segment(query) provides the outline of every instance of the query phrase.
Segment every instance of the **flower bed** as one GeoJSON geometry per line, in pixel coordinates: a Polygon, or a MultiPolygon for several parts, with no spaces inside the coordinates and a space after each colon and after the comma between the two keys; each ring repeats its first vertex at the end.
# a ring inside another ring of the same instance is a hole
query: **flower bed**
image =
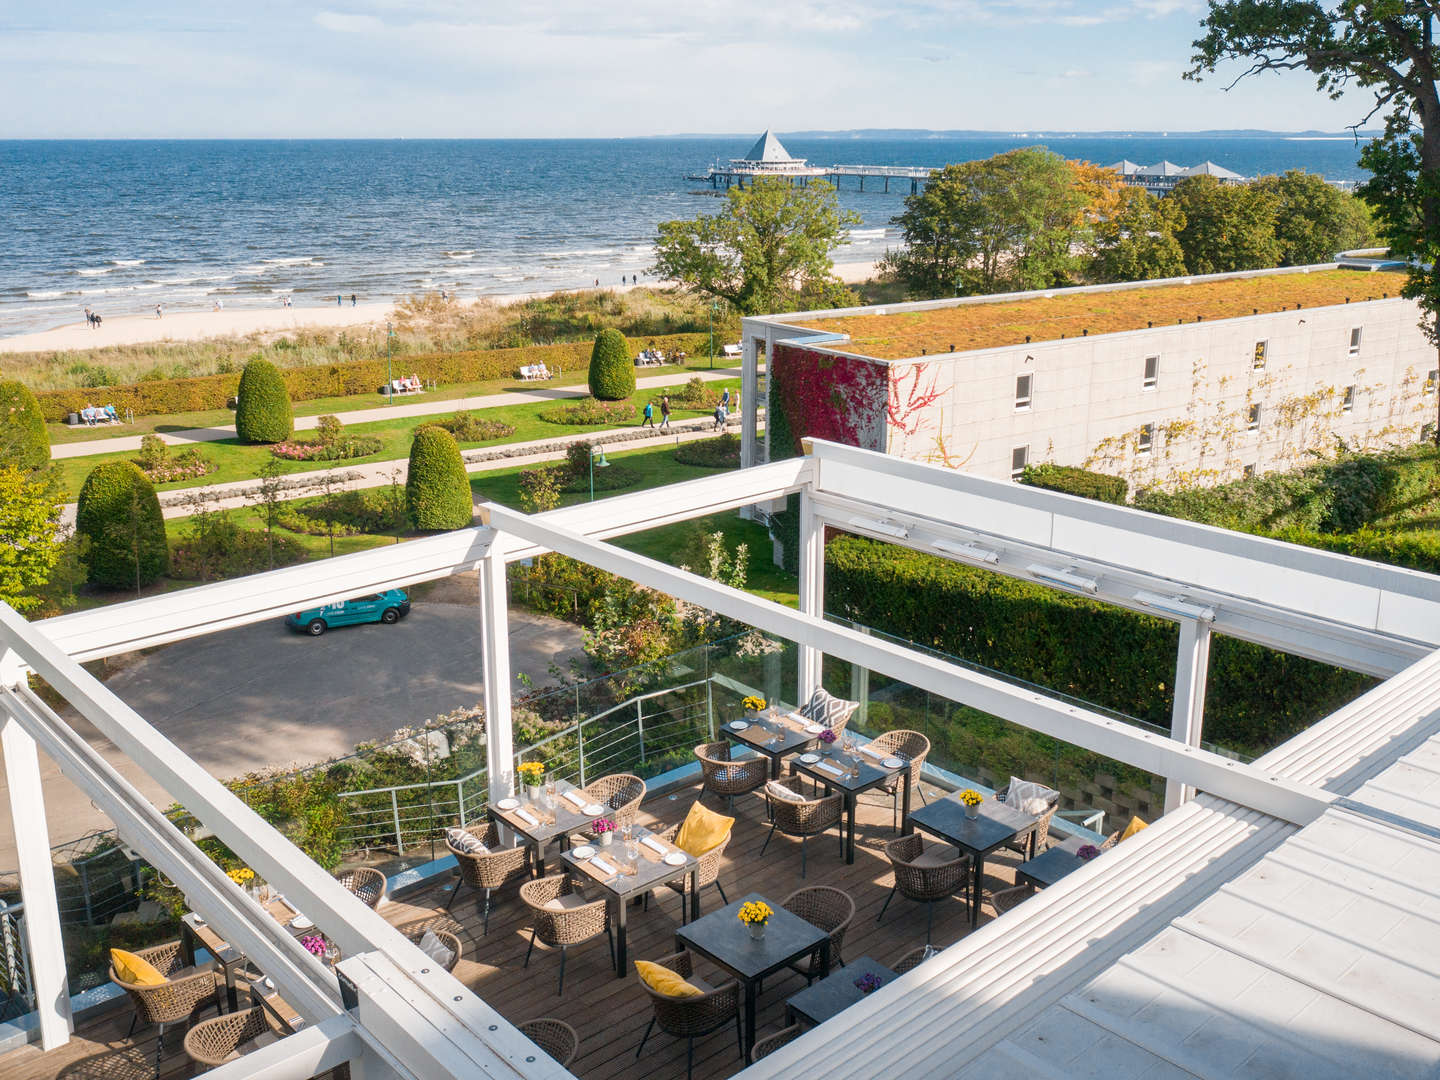
{"type": "Polygon", "coordinates": [[[149,467],[142,466],[142,470],[152,483],[159,484],[191,479],[201,477],[216,471],[218,465],[202,456],[198,450],[192,448],[181,452],[149,467]]]}
{"type": "Polygon", "coordinates": [[[637,417],[637,407],[629,401],[602,402],[592,398],[583,398],[571,403],[558,406],[539,412],[539,419],[550,423],[568,425],[591,425],[634,421],[637,417]]]}
{"type": "Polygon", "coordinates": [[[508,437],[516,432],[513,425],[500,421],[486,419],[474,413],[456,413],[453,417],[432,421],[431,423],[448,431],[461,443],[480,443],[508,437]]]}
{"type": "Polygon", "coordinates": [[[331,442],[316,440],[293,440],[272,445],[270,449],[273,455],[282,459],[300,461],[318,461],[343,460],[364,457],[378,452],[383,447],[383,441],[380,437],[348,435],[331,442]]]}
{"type": "Polygon", "coordinates": [[[680,443],[676,448],[674,454],[676,461],[688,465],[712,468],[731,469],[740,468],[740,440],[735,434],[727,433],[714,438],[680,443]]]}

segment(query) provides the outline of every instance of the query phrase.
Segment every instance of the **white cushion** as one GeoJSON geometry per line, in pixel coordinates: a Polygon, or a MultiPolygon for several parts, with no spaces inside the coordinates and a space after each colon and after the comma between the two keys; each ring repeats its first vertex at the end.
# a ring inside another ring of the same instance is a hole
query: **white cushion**
{"type": "Polygon", "coordinates": [[[438,965],[446,969],[454,958],[454,952],[444,944],[432,930],[427,929],[418,943],[418,947],[438,965]]]}
{"type": "Polygon", "coordinates": [[[1048,810],[1059,793],[1038,783],[1025,781],[1012,776],[1006,799],[1006,804],[1023,813],[1040,816],[1048,810]]]}
{"type": "Polygon", "coordinates": [[[767,782],[765,789],[768,794],[787,802],[801,802],[806,800],[803,795],[777,780],[767,782]]]}
{"type": "Polygon", "coordinates": [[[447,840],[451,846],[458,850],[473,854],[489,854],[489,848],[473,834],[466,830],[455,827],[451,827],[446,830],[447,840]]]}
{"type": "Polygon", "coordinates": [[[584,906],[588,901],[574,893],[567,893],[548,901],[543,905],[546,909],[559,911],[575,909],[584,906]]]}

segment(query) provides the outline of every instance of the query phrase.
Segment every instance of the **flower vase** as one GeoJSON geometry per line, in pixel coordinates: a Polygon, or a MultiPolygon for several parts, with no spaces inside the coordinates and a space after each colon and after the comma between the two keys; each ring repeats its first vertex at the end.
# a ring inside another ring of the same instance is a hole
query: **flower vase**
{"type": "Polygon", "coordinates": [[[606,831],[598,834],[598,843],[602,846],[611,846],[614,835],[613,831],[606,831]]]}
{"type": "Polygon", "coordinates": [[[767,926],[767,922],[754,922],[746,924],[751,938],[757,941],[763,940],[765,936],[767,926]]]}
{"type": "Polygon", "coordinates": [[[979,807],[977,803],[976,805],[965,805],[965,815],[967,819],[973,820],[978,818],[979,814],[979,807]]]}

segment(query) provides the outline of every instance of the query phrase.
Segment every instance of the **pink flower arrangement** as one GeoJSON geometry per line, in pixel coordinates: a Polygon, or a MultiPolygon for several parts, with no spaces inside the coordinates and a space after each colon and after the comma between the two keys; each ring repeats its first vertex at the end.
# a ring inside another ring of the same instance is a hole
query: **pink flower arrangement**
{"type": "Polygon", "coordinates": [[[593,822],[591,827],[593,832],[597,834],[602,834],[611,832],[615,830],[616,826],[612,820],[603,817],[597,819],[593,822]]]}
{"type": "Polygon", "coordinates": [[[300,939],[300,944],[313,955],[323,958],[326,954],[327,947],[324,938],[320,935],[308,935],[300,939]]]}
{"type": "Polygon", "coordinates": [[[837,737],[835,731],[831,729],[825,729],[818,734],[817,738],[822,742],[828,745],[835,743],[837,737]]]}
{"type": "Polygon", "coordinates": [[[883,985],[883,980],[874,973],[868,972],[854,980],[854,985],[860,990],[863,995],[867,995],[878,989],[883,985]]]}
{"type": "Polygon", "coordinates": [[[1088,861],[1098,856],[1101,852],[1097,847],[1091,844],[1084,844],[1076,850],[1077,857],[1084,861],[1088,861]]]}

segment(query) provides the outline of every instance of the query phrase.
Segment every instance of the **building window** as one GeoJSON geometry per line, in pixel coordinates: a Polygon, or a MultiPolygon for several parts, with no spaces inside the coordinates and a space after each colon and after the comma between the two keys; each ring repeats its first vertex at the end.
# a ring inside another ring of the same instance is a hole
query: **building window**
{"type": "Polygon", "coordinates": [[[1018,480],[1023,473],[1028,464],[1029,445],[1017,447],[1012,450],[1012,457],[1011,476],[1012,480],[1018,480]]]}
{"type": "Polygon", "coordinates": [[[1351,329],[1349,341],[1349,348],[1348,352],[1351,357],[1358,356],[1360,352],[1363,332],[1363,327],[1356,327],[1351,329]]]}
{"type": "Polygon", "coordinates": [[[1017,376],[1016,383],[1015,410],[1019,411],[1030,408],[1032,397],[1032,381],[1033,377],[1030,373],[1017,376]]]}
{"type": "Polygon", "coordinates": [[[1247,423],[1247,429],[1251,431],[1257,430],[1260,426],[1262,409],[1261,404],[1252,404],[1249,408],[1247,423]]]}
{"type": "Polygon", "coordinates": [[[1257,341],[1254,346],[1253,365],[1253,370],[1261,370],[1265,368],[1268,349],[1268,341],[1257,341]]]}
{"type": "Polygon", "coordinates": [[[1149,455],[1153,447],[1154,431],[1154,423],[1148,423],[1141,426],[1139,432],[1137,448],[1138,453],[1142,455],[1149,455]]]}
{"type": "Polygon", "coordinates": [[[1158,384],[1158,369],[1159,359],[1158,355],[1146,357],[1144,361],[1144,373],[1142,385],[1142,389],[1155,389],[1158,384]]]}
{"type": "Polygon", "coordinates": [[[1347,413],[1352,412],[1354,408],[1356,391],[1356,387],[1352,385],[1345,388],[1342,404],[1342,412],[1347,413]]]}
{"type": "Polygon", "coordinates": [[[1421,429],[1421,440],[1424,442],[1430,442],[1434,440],[1436,428],[1435,422],[1430,422],[1423,425],[1421,429]]]}
{"type": "Polygon", "coordinates": [[[1252,464],[1248,464],[1243,467],[1243,477],[1247,479],[1254,477],[1256,470],[1256,466],[1252,464]]]}
{"type": "Polygon", "coordinates": [[[1434,393],[1440,383],[1440,369],[1431,369],[1428,374],[1423,389],[1423,393],[1427,395],[1434,393]]]}

